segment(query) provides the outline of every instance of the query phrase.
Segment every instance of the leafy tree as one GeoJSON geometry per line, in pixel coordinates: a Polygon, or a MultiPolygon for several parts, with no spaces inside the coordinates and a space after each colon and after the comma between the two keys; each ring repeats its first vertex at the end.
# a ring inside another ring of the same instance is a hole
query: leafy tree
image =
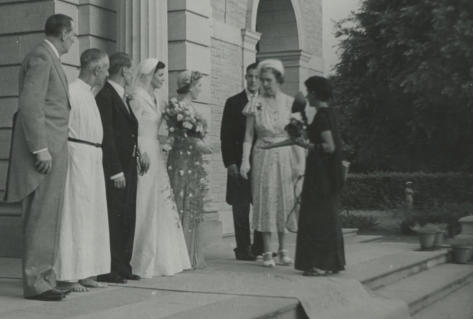
{"type": "Polygon", "coordinates": [[[356,152],[353,168],[360,171],[380,170],[425,171],[454,171],[471,170],[473,166],[473,0],[364,0],[360,10],[338,24],[337,35],[343,39],[340,46],[341,60],[335,69],[336,73],[332,80],[336,90],[336,105],[342,114],[342,124],[345,140],[355,148],[356,152]]]}

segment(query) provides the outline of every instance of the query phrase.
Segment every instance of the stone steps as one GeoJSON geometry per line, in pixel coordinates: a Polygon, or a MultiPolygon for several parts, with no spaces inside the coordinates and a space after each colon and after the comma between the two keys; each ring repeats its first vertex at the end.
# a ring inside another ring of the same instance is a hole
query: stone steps
{"type": "Polygon", "coordinates": [[[383,256],[379,258],[354,265],[347,270],[347,272],[371,289],[376,289],[396,282],[402,279],[413,275],[446,262],[448,258],[448,250],[443,249],[436,251],[407,251],[383,256]]]}
{"type": "Polygon", "coordinates": [[[412,317],[414,319],[472,319],[473,313],[473,305],[472,301],[473,297],[473,280],[469,280],[466,285],[448,295],[425,309],[420,311],[412,317]]]}
{"type": "Polygon", "coordinates": [[[468,283],[473,276],[473,265],[443,264],[413,275],[375,290],[380,295],[388,298],[404,300],[409,306],[410,313],[413,315],[468,283]]]}

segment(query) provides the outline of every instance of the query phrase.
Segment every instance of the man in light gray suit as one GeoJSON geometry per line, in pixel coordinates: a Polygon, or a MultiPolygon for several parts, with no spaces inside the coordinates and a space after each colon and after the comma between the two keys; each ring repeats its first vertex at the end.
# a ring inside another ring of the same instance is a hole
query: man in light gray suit
{"type": "Polygon", "coordinates": [[[59,57],[68,52],[74,41],[75,36],[71,18],[60,13],[47,18],[45,26],[46,39],[26,56],[20,69],[19,80],[19,97],[18,110],[14,124],[6,196],[6,200],[10,202],[22,201],[24,224],[23,283],[25,298],[48,301],[61,301],[67,292],[57,289],[54,267],[61,216],[67,165],[67,146],[69,111],[70,109],[67,80],[59,57]]]}

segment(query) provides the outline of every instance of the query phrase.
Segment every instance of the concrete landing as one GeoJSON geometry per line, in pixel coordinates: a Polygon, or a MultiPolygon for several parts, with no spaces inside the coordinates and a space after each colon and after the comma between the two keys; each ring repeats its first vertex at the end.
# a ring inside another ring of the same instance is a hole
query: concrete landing
{"type": "MultiPolygon", "coordinates": [[[[346,318],[381,319],[408,319],[407,306],[404,302],[374,297],[356,280],[348,272],[329,278],[308,278],[301,275],[291,267],[278,266],[273,269],[268,269],[255,262],[238,262],[234,260],[232,248],[233,239],[228,239],[208,247],[207,255],[208,265],[206,269],[184,273],[171,277],[162,277],[132,281],[125,285],[118,285],[81,294],[71,294],[64,302],[50,303],[25,300],[21,297],[20,264],[19,259],[0,259],[0,318],[26,319],[61,318],[114,318],[193,318],[236,318],[242,319],[259,318],[306,318],[305,311],[311,318],[330,319],[346,318]]],[[[348,269],[361,262],[399,252],[411,250],[412,246],[401,243],[365,243],[355,242],[346,244],[348,269]]],[[[295,236],[290,234],[290,248],[293,253],[295,236]]]]}

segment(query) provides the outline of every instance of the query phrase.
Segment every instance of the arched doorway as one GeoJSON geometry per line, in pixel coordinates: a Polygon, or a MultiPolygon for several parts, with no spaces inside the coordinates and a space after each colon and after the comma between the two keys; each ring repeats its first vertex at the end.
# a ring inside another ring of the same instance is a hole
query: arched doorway
{"type": "Polygon", "coordinates": [[[256,48],[258,61],[269,58],[273,58],[280,59],[285,66],[286,71],[283,89],[288,94],[296,94],[300,89],[302,46],[302,40],[300,30],[299,8],[294,8],[298,1],[284,0],[260,0],[257,4],[255,27],[256,31],[261,34],[261,38],[256,48]]]}

